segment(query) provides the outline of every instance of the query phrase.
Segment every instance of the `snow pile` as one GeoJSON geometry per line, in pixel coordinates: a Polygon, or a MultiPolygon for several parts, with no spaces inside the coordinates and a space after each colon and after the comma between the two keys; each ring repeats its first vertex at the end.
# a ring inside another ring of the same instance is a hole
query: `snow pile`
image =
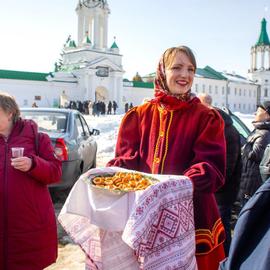
{"type": "Polygon", "coordinates": [[[86,115],[85,114],[85,118],[90,127],[93,128],[100,130],[100,135],[96,136],[95,137],[96,140],[98,145],[97,162],[97,167],[101,167],[105,166],[108,161],[114,157],[115,148],[117,137],[119,127],[122,119],[124,115],[122,114],[120,115],[104,115],[97,117],[86,115]]]}

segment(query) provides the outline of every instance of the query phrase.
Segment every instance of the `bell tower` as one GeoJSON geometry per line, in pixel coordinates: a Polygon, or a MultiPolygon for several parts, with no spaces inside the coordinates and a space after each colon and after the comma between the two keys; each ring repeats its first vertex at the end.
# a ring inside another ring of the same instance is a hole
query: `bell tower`
{"type": "Polygon", "coordinates": [[[270,45],[269,38],[267,32],[266,25],[267,23],[264,17],[261,22],[261,30],[259,38],[257,42],[251,49],[251,72],[258,70],[270,70],[270,45]]]}
{"type": "Polygon", "coordinates": [[[253,81],[259,84],[258,100],[256,101],[259,103],[265,100],[269,100],[270,96],[270,43],[266,28],[267,22],[264,17],[261,22],[261,29],[260,34],[258,40],[255,45],[251,47],[251,65],[249,71],[249,75],[253,81]]]}
{"type": "Polygon", "coordinates": [[[124,72],[122,64],[122,56],[117,45],[115,39],[111,47],[107,47],[108,25],[108,17],[110,13],[107,0],[77,0],[76,12],[78,17],[78,38],[76,42],[69,36],[62,51],[62,60],[61,65],[57,67],[53,75],[52,80],[66,82],[77,82],[78,88],[77,93],[78,99],[83,100],[99,101],[98,99],[108,102],[110,100],[115,100],[120,106],[123,86],[123,76],[124,72]]]}
{"type": "Polygon", "coordinates": [[[108,5],[107,0],[79,0],[76,10],[78,17],[78,41],[77,39],[78,46],[82,46],[86,35],[88,36],[91,42],[94,49],[107,49],[108,25],[108,16],[110,12],[108,5]]]}

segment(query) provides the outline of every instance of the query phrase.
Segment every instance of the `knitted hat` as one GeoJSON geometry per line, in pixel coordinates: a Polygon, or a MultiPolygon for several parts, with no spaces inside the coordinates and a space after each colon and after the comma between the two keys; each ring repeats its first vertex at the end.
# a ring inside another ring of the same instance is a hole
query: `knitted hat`
{"type": "Polygon", "coordinates": [[[270,101],[265,101],[261,103],[258,107],[261,107],[263,109],[270,115],[270,101]]]}

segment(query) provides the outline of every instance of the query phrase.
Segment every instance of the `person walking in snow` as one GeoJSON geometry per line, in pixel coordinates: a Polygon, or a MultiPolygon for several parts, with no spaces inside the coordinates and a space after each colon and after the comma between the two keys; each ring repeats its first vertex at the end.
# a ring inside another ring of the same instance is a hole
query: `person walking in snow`
{"type": "Polygon", "coordinates": [[[107,112],[108,115],[111,114],[112,110],[112,102],[110,101],[109,100],[107,112]]]}
{"type": "Polygon", "coordinates": [[[113,105],[112,103],[114,114],[116,114],[116,109],[117,111],[118,106],[116,102],[117,101],[113,101],[113,105]]]}

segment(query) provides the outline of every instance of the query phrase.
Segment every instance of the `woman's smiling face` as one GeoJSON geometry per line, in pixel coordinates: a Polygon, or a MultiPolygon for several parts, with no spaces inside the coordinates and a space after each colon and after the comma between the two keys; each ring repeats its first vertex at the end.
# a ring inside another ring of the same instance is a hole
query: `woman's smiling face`
{"type": "Polygon", "coordinates": [[[165,69],[166,78],[166,82],[170,92],[173,94],[183,94],[187,92],[187,91],[191,89],[195,73],[195,68],[190,60],[187,55],[183,52],[177,52],[171,62],[165,69]]]}

